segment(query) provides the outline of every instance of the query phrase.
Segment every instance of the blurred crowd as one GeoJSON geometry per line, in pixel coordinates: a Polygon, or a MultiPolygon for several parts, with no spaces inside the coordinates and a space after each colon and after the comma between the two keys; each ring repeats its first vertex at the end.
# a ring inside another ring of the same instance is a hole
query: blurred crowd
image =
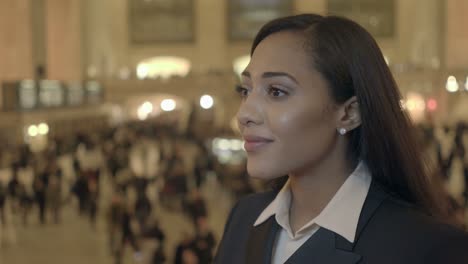
{"type": "MultiPolygon", "coordinates": [[[[235,165],[221,164],[210,148],[211,140],[200,140],[188,134],[175,131],[171,127],[149,122],[137,122],[126,124],[96,133],[79,133],[66,138],[52,138],[44,151],[32,153],[27,145],[13,146],[3,145],[0,158],[0,221],[3,228],[17,224],[19,229],[33,221],[43,224],[61,224],[63,207],[73,208],[79,216],[89,222],[90,228],[95,229],[98,217],[105,218],[108,250],[116,263],[123,263],[124,255],[130,253],[134,259],[154,263],[210,263],[220,237],[216,237],[208,221],[209,209],[200,189],[211,174],[237,198],[258,189],[262,189],[266,185],[251,183],[245,170],[245,163],[235,165]],[[181,229],[179,234],[168,233],[160,224],[162,217],[159,208],[182,214],[191,223],[193,232],[181,229]],[[182,237],[175,248],[166,249],[167,237],[182,237]],[[9,212],[21,221],[17,222],[7,220],[9,212]]],[[[468,202],[468,123],[460,123],[454,126],[435,127],[431,126],[420,126],[421,137],[430,166],[450,194],[454,213],[463,222],[468,202]]],[[[0,231],[0,250],[3,238],[0,231]]]]}
{"type": "Polygon", "coordinates": [[[426,125],[422,125],[418,127],[424,148],[424,152],[431,176],[434,180],[444,185],[451,201],[451,207],[449,209],[462,224],[467,228],[467,218],[466,211],[468,207],[468,122],[459,122],[451,126],[449,125],[438,126],[426,125]]]}
{"type": "MultiPolygon", "coordinates": [[[[77,215],[89,221],[90,228],[95,229],[98,217],[105,217],[108,236],[108,248],[116,263],[123,263],[124,255],[131,251],[135,261],[151,259],[151,263],[168,263],[169,259],[176,263],[211,263],[216,244],[220,238],[215,236],[209,224],[208,217],[209,211],[200,189],[207,177],[225,169],[212,153],[209,146],[210,141],[196,139],[188,134],[179,133],[169,127],[149,122],[134,122],[92,134],[79,133],[65,139],[52,138],[44,151],[32,153],[27,145],[19,146],[5,146],[1,154],[0,185],[0,224],[5,228],[15,223],[6,219],[9,212],[17,218],[21,218],[21,225],[27,226],[32,220],[44,224],[61,224],[63,207],[75,207],[77,215]],[[158,207],[184,215],[193,226],[193,233],[182,229],[180,234],[169,234],[161,227],[158,207]],[[183,237],[175,249],[166,249],[165,241],[168,236],[183,237]],[[173,256],[167,256],[166,252],[172,252],[173,256]]],[[[232,186],[232,192],[240,194],[250,191],[249,184],[244,170],[235,173],[243,175],[229,175],[227,168],[223,178],[242,179],[241,187],[226,180],[232,186]]]]}

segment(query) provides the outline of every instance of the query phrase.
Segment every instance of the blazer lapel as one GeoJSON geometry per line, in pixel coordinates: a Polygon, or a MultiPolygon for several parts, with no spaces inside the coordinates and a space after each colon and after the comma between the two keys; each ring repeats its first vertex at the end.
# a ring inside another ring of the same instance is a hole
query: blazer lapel
{"type": "Polygon", "coordinates": [[[379,184],[373,180],[364,204],[361,213],[357,228],[355,241],[353,244],[341,236],[331,231],[324,228],[321,228],[298,249],[286,262],[286,264],[307,263],[347,264],[354,264],[359,262],[362,258],[362,256],[352,251],[353,250],[363,230],[383,201],[388,195],[386,191],[379,184]]]}
{"type": "Polygon", "coordinates": [[[356,264],[361,258],[361,256],[355,253],[341,249],[336,247],[336,237],[335,233],[323,228],[321,228],[312,236],[284,263],[286,264],[309,263],[345,264],[356,264]]]}
{"type": "Polygon", "coordinates": [[[381,185],[374,180],[372,180],[370,188],[361,212],[357,227],[356,234],[355,243],[357,242],[362,232],[376,211],[388,195],[388,194],[381,185]]]}
{"type": "Polygon", "coordinates": [[[244,262],[247,264],[259,264],[263,263],[266,264],[271,264],[271,257],[274,243],[279,226],[276,221],[273,215],[268,220],[257,226],[252,226],[251,231],[250,229],[247,245],[246,261],[244,262]]]}

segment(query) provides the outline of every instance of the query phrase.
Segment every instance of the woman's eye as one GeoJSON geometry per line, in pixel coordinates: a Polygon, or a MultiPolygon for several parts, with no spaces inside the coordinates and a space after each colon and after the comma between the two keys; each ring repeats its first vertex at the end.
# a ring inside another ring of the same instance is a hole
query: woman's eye
{"type": "Polygon", "coordinates": [[[248,89],[240,85],[237,85],[235,89],[236,89],[236,91],[240,96],[242,98],[246,97],[248,94],[248,89]]]}
{"type": "Polygon", "coordinates": [[[270,87],[268,91],[269,94],[274,97],[281,97],[286,95],[288,94],[284,91],[278,88],[274,87],[270,87]]]}

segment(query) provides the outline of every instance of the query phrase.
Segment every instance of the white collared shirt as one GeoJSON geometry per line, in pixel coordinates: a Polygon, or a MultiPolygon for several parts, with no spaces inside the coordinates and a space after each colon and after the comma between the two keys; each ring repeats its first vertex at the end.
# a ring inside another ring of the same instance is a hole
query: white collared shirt
{"type": "Polygon", "coordinates": [[[347,179],[334,196],[318,216],[307,223],[294,234],[291,229],[289,222],[289,214],[291,199],[289,179],[273,201],[267,206],[257,219],[253,226],[259,225],[274,215],[277,222],[281,228],[277,235],[273,250],[272,261],[273,264],[282,264],[321,227],[325,228],[340,235],[349,241],[354,242],[359,218],[362,208],[369,190],[372,178],[368,169],[364,162],[360,162],[356,169],[347,179]]]}

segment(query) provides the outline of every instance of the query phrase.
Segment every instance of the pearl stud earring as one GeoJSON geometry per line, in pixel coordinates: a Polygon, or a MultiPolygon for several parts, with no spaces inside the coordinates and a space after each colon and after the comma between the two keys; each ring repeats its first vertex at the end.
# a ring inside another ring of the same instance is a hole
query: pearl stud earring
{"type": "Polygon", "coordinates": [[[345,128],[340,128],[338,131],[340,135],[345,135],[347,131],[345,128]]]}

